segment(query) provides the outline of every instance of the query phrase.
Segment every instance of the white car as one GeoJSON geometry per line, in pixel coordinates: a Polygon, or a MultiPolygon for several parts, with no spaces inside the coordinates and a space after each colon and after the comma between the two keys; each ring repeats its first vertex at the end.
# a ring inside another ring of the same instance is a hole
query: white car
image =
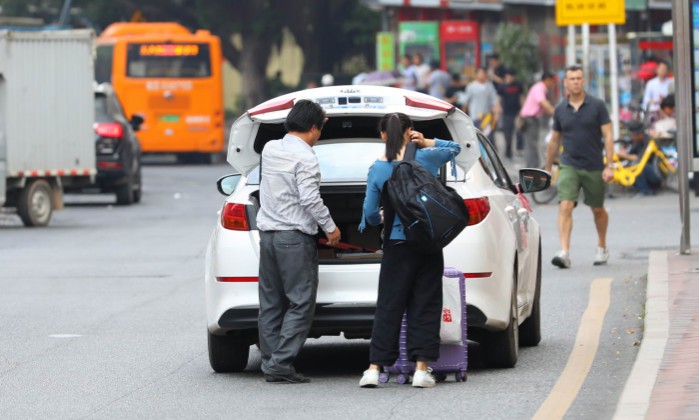
{"type": "Polygon", "coordinates": [[[378,132],[378,120],[387,113],[402,112],[411,117],[415,129],[428,137],[457,141],[463,149],[455,159],[457,170],[454,178],[450,163],[442,169],[442,178],[462,196],[470,211],[469,226],[444,249],[445,265],[462,270],[467,280],[467,294],[469,338],[486,347],[484,354],[490,367],[513,367],[517,362],[519,345],[537,345],[541,339],[540,326],[541,247],[539,227],[522,195],[517,193],[541,190],[548,186],[551,177],[545,172],[535,169],[521,169],[520,184],[513,184],[490,142],[476,129],[468,116],[448,103],[420,93],[400,89],[375,86],[334,86],[294,92],[268,101],[250,110],[233,123],[227,160],[238,173],[218,180],[219,191],[227,196],[210,240],[206,258],[205,281],[210,363],[215,372],[242,371],[247,365],[250,346],[257,343],[259,235],[256,225],[258,201],[260,153],[266,142],[284,136],[283,122],[294,102],[300,99],[314,100],[324,108],[329,119],[314,150],[321,167],[321,194],[342,234],[343,249],[319,245],[320,273],[316,313],[309,337],[343,334],[348,339],[370,339],[376,303],[381,254],[380,227],[373,226],[360,233],[357,228],[361,218],[368,168],[383,153],[384,147],[378,132]]]}

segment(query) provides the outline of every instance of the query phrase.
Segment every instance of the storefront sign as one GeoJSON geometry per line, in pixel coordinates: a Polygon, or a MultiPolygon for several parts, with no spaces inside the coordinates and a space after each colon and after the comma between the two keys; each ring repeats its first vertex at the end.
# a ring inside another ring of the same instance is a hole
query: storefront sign
{"type": "Polygon", "coordinates": [[[620,24],[625,24],[625,5],[624,0],[560,0],[556,2],[556,19],[557,25],[561,26],[587,24],[593,25],[620,24]]]}
{"type": "Polygon", "coordinates": [[[377,32],[376,52],[377,68],[380,71],[393,71],[395,68],[395,42],[393,32],[377,32]]]}

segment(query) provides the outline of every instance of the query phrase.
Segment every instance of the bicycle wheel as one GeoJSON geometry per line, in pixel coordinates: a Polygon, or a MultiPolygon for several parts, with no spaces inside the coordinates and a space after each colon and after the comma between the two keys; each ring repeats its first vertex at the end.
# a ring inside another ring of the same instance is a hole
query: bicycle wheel
{"type": "Polygon", "coordinates": [[[559,172],[559,168],[557,163],[554,163],[552,167],[551,174],[551,185],[545,190],[532,193],[532,198],[535,203],[540,204],[546,204],[550,202],[557,197],[557,180],[559,172]]]}

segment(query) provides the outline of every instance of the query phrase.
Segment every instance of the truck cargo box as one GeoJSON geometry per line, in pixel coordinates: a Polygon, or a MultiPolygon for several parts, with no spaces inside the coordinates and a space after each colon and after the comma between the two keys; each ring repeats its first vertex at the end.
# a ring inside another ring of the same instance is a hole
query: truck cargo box
{"type": "Polygon", "coordinates": [[[93,65],[93,33],[89,30],[63,30],[57,31],[23,32],[0,31],[0,161],[5,161],[5,176],[14,177],[50,175],[95,174],[95,151],[93,126],[94,120],[93,65]]]}

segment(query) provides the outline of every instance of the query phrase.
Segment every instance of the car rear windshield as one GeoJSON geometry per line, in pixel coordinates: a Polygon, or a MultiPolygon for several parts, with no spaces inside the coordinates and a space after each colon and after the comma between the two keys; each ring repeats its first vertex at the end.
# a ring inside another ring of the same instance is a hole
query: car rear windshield
{"type": "MultiPolygon", "coordinates": [[[[384,154],[385,146],[382,142],[344,142],[338,143],[317,144],[313,149],[318,159],[321,172],[321,183],[362,183],[366,182],[368,171],[371,165],[384,154]]],[[[247,181],[247,185],[259,185],[259,165],[249,176],[247,181]]]]}
{"type": "Polygon", "coordinates": [[[211,69],[210,50],[208,44],[181,43],[155,43],[149,44],[140,43],[127,45],[127,76],[134,78],[202,78],[211,76],[211,69]]]}

